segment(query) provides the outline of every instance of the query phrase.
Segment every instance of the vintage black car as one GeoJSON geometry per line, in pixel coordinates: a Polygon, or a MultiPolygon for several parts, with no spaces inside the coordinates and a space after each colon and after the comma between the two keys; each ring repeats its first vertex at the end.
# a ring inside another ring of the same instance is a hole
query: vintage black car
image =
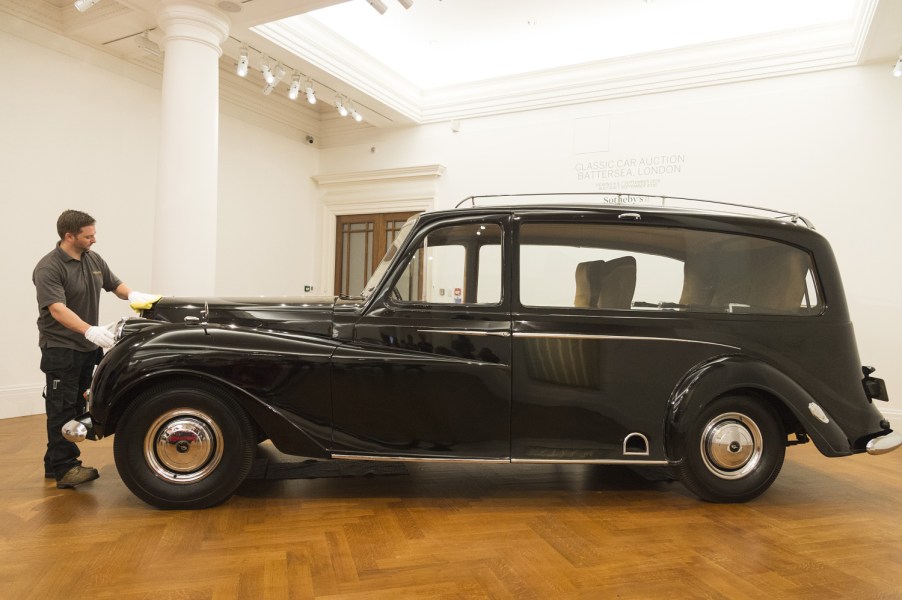
{"type": "Polygon", "coordinates": [[[762,494],[778,476],[787,446],[812,441],[823,455],[882,454],[902,444],[873,402],[887,399],[885,384],[861,365],[837,265],[828,242],[799,216],[778,212],[754,216],[748,206],[695,204],[706,209],[657,206],[687,203],[638,195],[579,198],[585,205],[519,202],[517,206],[479,205],[418,215],[406,223],[359,297],[251,299],[165,298],[137,319],[127,321],[94,375],[88,414],[64,428],[73,440],[114,435],[114,459],[123,482],[141,499],[160,508],[204,508],[225,501],[248,475],[259,443],[267,438],[283,453],[321,459],[353,459],[612,464],[667,467],[698,497],[713,502],[743,502],[762,494]]]}

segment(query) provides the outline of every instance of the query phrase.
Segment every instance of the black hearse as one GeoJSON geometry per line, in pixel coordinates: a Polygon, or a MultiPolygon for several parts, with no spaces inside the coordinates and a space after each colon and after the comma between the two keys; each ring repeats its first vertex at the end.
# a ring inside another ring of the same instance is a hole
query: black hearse
{"type": "Polygon", "coordinates": [[[362,292],[354,297],[247,299],[165,298],[137,319],[127,320],[95,373],[88,414],[65,427],[71,440],[115,435],[113,454],[122,480],[140,499],[160,508],[203,508],[225,501],[248,475],[259,442],[269,438],[280,452],[312,458],[547,463],[592,463],[668,467],[698,497],[713,502],[745,502],[764,492],[780,473],[786,447],[810,441],[826,456],[889,452],[902,443],[873,402],[887,399],[886,387],[860,361],[838,268],[829,243],[798,215],[735,205],[633,195],[520,198],[517,206],[494,205],[484,197],[470,207],[421,214],[408,220],[362,292]]]}

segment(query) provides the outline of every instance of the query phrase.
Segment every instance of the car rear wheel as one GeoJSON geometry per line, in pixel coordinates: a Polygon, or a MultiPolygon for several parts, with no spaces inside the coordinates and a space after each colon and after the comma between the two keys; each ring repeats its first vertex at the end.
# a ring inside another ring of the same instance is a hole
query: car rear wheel
{"type": "Polygon", "coordinates": [[[148,504],[165,509],[194,509],[214,506],[229,498],[250,471],[256,448],[256,434],[247,415],[230,396],[215,388],[201,384],[184,383],[171,387],[156,387],[143,392],[126,411],[119,422],[114,439],[114,457],[121,479],[131,491],[148,504]]]}
{"type": "Polygon", "coordinates": [[[685,486],[702,499],[711,502],[743,502],[753,499],[768,489],[780,472],[785,457],[786,435],[780,419],[773,409],[766,403],[745,396],[734,396],[718,399],[705,408],[690,430],[682,463],[676,468],[679,478],[685,486]]]}

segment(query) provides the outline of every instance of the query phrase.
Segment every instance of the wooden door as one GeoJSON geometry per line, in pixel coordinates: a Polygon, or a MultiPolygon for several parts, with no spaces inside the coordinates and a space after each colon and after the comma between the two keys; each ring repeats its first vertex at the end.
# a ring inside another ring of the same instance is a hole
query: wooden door
{"type": "Polygon", "coordinates": [[[412,211],[401,213],[381,213],[337,216],[336,228],[335,294],[354,296],[360,294],[369,278],[407,219],[417,213],[412,211]]]}

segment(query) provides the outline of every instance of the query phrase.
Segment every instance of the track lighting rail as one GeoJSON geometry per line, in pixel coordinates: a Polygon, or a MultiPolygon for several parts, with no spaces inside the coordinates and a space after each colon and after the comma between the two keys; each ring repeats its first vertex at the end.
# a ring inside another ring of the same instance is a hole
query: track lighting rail
{"type": "Polygon", "coordinates": [[[316,104],[318,99],[313,84],[335,94],[336,99],[334,104],[339,114],[343,117],[350,115],[356,122],[363,122],[363,116],[358,112],[352,99],[327,85],[273,58],[256,48],[230,35],[230,39],[241,45],[238,61],[236,65],[236,73],[241,77],[247,77],[251,63],[251,52],[255,53],[259,58],[258,62],[260,71],[266,84],[262,91],[265,95],[269,95],[287,73],[291,72],[288,87],[288,96],[292,101],[297,100],[302,90],[308,103],[312,105],[316,104]]]}

